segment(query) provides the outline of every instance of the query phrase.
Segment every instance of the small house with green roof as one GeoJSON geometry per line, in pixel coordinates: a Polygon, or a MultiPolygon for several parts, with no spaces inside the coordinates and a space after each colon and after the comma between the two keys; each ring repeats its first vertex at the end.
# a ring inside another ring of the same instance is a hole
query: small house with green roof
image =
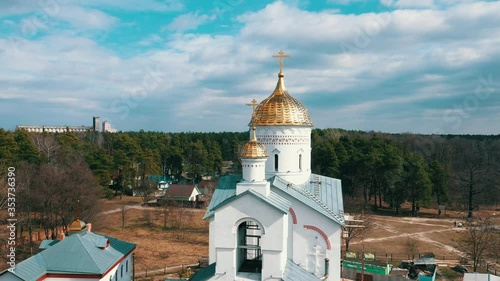
{"type": "Polygon", "coordinates": [[[133,280],[133,261],[132,254],[137,245],[111,237],[91,232],[90,224],[86,225],[81,220],[77,220],[69,226],[70,233],[66,238],[63,234],[60,240],[48,240],[42,241],[40,248],[41,252],[31,257],[0,273],[0,281],[18,281],[22,280],[27,281],[58,281],[69,280],[74,281],[81,280],[90,281],[94,280],[109,281],[129,281],[133,280]]]}

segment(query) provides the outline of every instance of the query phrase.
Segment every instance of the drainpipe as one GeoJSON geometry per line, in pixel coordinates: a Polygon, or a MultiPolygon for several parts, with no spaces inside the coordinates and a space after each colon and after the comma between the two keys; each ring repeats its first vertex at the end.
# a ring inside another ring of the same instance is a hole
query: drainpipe
{"type": "Polygon", "coordinates": [[[320,279],[323,280],[327,280],[329,276],[329,259],[327,258],[325,258],[325,275],[320,279]]]}

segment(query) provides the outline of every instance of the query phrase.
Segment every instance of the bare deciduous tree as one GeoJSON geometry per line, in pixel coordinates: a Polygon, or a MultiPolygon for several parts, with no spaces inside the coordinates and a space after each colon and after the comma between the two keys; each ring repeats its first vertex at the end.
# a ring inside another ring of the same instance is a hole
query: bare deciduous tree
{"type": "Polygon", "coordinates": [[[72,155],[59,155],[53,164],[43,164],[37,167],[19,164],[18,172],[19,176],[18,203],[20,216],[25,216],[28,230],[30,230],[32,224],[31,215],[37,213],[39,216],[40,227],[43,228],[48,238],[50,233],[55,240],[58,227],[63,227],[63,231],[67,231],[67,226],[77,217],[77,209],[80,209],[80,219],[88,222],[93,220],[98,212],[98,204],[95,204],[99,198],[98,186],[86,163],[81,157],[72,155]]]}
{"type": "Polygon", "coordinates": [[[126,222],[126,209],[127,211],[126,205],[122,203],[123,204],[120,204],[121,217],[122,223],[122,230],[125,226],[126,222]]]}
{"type": "Polygon", "coordinates": [[[409,256],[414,257],[418,254],[418,243],[417,239],[413,238],[412,237],[408,235],[405,244],[406,249],[409,256]]]}
{"type": "Polygon", "coordinates": [[[59,145],[55,138],[56,137],[52,134],[31,134],[31,137],[33,142],[35,146],[41,153],[47,157],[48,164],[49,163],[54,163],[56,160],[56,155],[59,148],[59,145]]]}
{"type": "Polygon", "coordinates": [[[351,221],[347,221],[348,225],[344,230],[344,236],[346,248],[346,252],[348,252],[350,244],[353,240],[359,237],[363,234],[364,235],[371,231],[374,227],[374,223],[370,215],[355,214],[350,217],[351,221]]]}
{"type": "Polygon", "coordinates": [[[463,236],[458,242],[461,251],[463,251],[473,262],[473,270],[476,271],[481,261],[489,254],[494,254],[500,247],[499,231],[495,229],[494,225],[489,218],[480,218],[475,221],[470,222],[466,224],[466,231],[463,236]]]}
{"type": "Polygon", "coordinates": [[[166,228],[167,226],[168,217],[169,211],[167,204],[163,204],[160,208],[163,218],[163,227],[166,228]]]}
{"type": "Polygon", "coordinates": [[[144,209],[143,212],[143,216],[146,224],[148,225],[152,225],[153,220],[152,217],[151,210],[149,209],[144,209]]]}

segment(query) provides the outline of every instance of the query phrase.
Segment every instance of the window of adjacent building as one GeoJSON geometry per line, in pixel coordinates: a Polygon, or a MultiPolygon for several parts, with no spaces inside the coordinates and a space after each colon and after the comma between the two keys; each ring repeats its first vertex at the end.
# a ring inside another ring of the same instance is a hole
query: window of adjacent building
{"type": "Polygon", "coordinates": [[[278,154],[275,154],[274,157],[274,170],[277,171],[278,171],[278,166],[279,168],[278,164],[278,160],[279,160],[278,154]]]}
{"type": "Polygon", "coordinates": [[[302,154],[299,154],[299,170],[302,171],[302,154]]]}

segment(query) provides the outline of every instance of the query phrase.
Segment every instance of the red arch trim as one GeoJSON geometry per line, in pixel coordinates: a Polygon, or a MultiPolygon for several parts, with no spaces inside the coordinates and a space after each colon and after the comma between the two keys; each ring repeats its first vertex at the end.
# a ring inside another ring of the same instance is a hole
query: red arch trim
{"type": "Polygon", "coordinates": [[[295,211],[294,212],[293,207],[292,209],[290,206],[289,211],[292,217],[293,223],[293,224],[297,224],[297,217],[295,211]]]}
{"type": "Polygon", "coordinates": [[[327,249],[330,250],[331,250],[331,243],[327,235],[322,230],[315,226],[309,225],[304,225],[305,230],[306,229],[310,229],[313,230],[317,232],[322,236],[325,241],[327,245],[327,249]]]}

